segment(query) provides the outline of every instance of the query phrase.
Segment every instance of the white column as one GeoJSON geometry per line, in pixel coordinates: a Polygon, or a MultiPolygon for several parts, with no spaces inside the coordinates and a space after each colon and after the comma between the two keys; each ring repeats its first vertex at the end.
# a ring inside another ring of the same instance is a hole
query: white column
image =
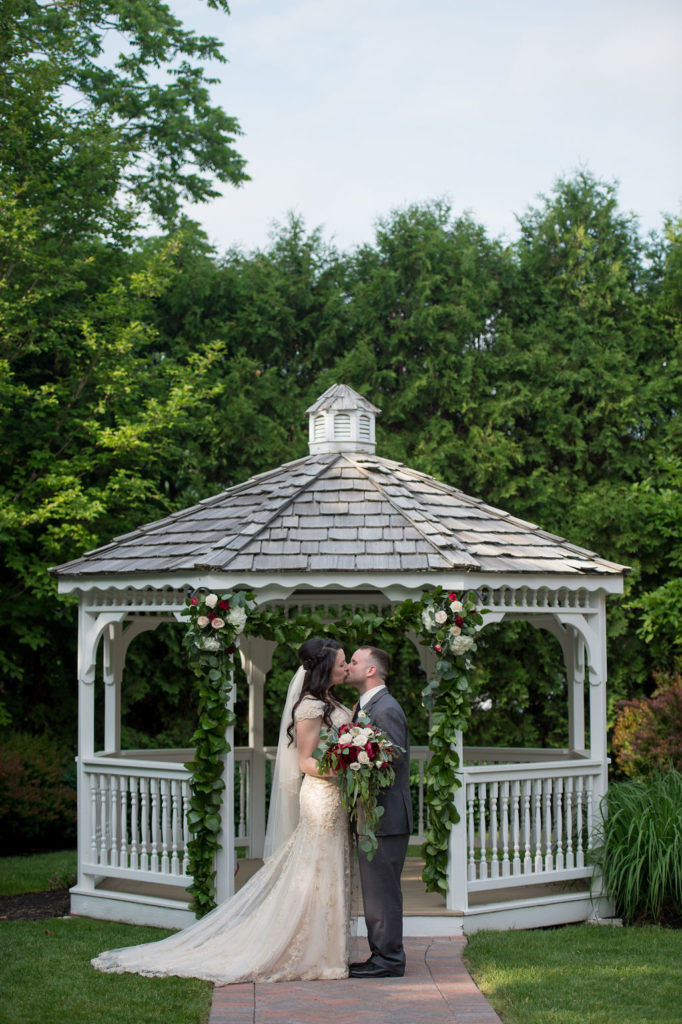
{"type": "MultiPolygon", "coordinates": [[[[548,631],[557,639],[561,647],[566,670],[568,715],[568,746],[575,750],[585,750],[584,691],[585,663],[585,638],[576,625],[576,619],[564,613],[549,615],[530,615],[526,618],[534,627],[548,631]]],[[[578,621],[580,628],[585,624],[585,617],[580,615],[578,621]]]]}
{"type": "Polygon", "coordinates": [[[103,637],[104,718],[104,753],[118,753],[120,749],[121,715],[121,688],[123,665],[122,622],[111,622],[105,630],[103,637]]]}
{"type": "Polygon", "coordinates": [[[265,806],[266,772],[266,762],[264,750],[264,686],[266,677],[271,668],[274,652],[277,646],[276,642],[254,637],[242,637],[240,641],[240,656],[249,686],[249,746],[252,752],[248,812],[248,828],[250,839],[249,857],[261,858],[263,854],[266,821],[265,806]]]}
{"type": "Polygon", "coordinates": [[[601,593],[598,614],[590,616],[589,629],[585,637],[589,684],[589,707],[590,719],[589,723],[590,753],[591,758],[600,760],[602,766],[599,791],[594,793],[595,807],[606,792],[608,783],[607,736],[607,709],[606,692],[607,672],[605,595],[601,593]]]}
{"type": "Polygon", "coordinates": [[[463,734],[458,729],[453,747],[459,756],[459,767],[460,779],[463,784],[455,792],[454,801],[456,809],[459,815],[459,820],[451,829],[449,839],[448,887],[446,899],[447,909],[453,911],[465,911],[468,905],[467,898],[467,855],[466,832],[466,787],[463,766],[463,734]]]}
{"type": "MultiPolygon", "coordinates": [[[[215,857],[216,875],[216,895],[217,903],[222,903],[234,893],[234,877],[236,865],[234,842],[234,727],[229,725],[226,735],[230,748],[227,754],[222,756],[223,766],[222,778],[224,783],[223,797],[221,811],[221,828],[217,838],[221,847],[215,857]]],[[[227,706],[233,711],[235,695],[232,688],[227,706]]]]}
{"type": "Polygon", "coordinates": [[[585,677],[585,645],[582,636],[574,629],[570,629],[571,641],[565,651],[567,673],[569,728],[568,746],[573,750],[585,750],[585,745],[584,687],[585,677]]]}
{"type": "Polygon", "coordinates": [[[83,873],[82,864],[89,860],[94,826],[91,798],[82,760],[93,756],[95,741],[95,695],[94,690],[97,646],[99,639],[96,617],[86,611],[81,597],[78,615],[78,747],[77,770],[77,815],[78,887],[94,889],[95,880],[83,873]]]}

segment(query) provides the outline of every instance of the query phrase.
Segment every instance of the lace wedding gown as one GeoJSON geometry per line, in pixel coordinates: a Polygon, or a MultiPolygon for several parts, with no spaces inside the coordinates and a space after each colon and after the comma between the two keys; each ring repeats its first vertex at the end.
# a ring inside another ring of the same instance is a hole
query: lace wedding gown
{"type": "MultiPolygon", "coordinates": [[[[348,973],[351,889],[351,859],[349,826],[336,781],[305,775],[300,790],[300,816],[298,825],[286,844],[272,854],[236,894],[191,926],[160,941],[101,953],[92,963],[99,971],[118,973],[132,972],[147,976],[175,976],[199,978],[217,983],[260,982],[345,978],[348,973]]],[[[320,717],[323,703],[311,697],[304,697],[296,711],[296,720],[320,717]]],[[[339,707],[332,711],[335,726],[351,720],[351,712],[339,707]]]]}

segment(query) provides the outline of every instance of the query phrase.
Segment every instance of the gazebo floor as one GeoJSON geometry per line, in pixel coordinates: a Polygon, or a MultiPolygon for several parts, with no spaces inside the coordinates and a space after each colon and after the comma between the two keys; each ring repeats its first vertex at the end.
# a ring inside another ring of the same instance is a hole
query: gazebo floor
{"type": "MultiPolygon", "coordinates": [[[[402,883],[405,917],[461,917],[460,912],[447,910],[443,896],[427,892],[421,877],[424,861],[418,857],[408,857],[402,875],[402,883]]],[[[505,889],[503,894],[498,890],[470,894],[469,907],[482,907],[496,902],[502,898],[506,901],[523,900],[556,896],[569,892],[576,893],[583,891],[587,888],[584,878],[573,881],[521,886],[505,889]]],[[[189,903],[190,896],[177,886],[143,882],[137,882],[106,877],[98,884],[97,889],[189,903]]],[[[244,859],[239,861],[239,866],[235,881],[235,890],[239,890],[252,875],[261,867],[262,861],[258,859],[244,859]]],[[[362,916],[362,901],[358,886],[354,915],[362,916]]]]}

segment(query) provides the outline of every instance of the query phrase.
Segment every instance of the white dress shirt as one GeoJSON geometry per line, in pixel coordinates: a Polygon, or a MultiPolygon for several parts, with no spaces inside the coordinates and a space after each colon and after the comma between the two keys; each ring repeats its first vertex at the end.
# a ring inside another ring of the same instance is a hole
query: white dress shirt
{"type": "Polygon", "coordinates": [[[362,711],[366,705],[377,693],[386,688],[386,684],[383,683],[372,688],[359,696],[359,707],[362,711]]]}

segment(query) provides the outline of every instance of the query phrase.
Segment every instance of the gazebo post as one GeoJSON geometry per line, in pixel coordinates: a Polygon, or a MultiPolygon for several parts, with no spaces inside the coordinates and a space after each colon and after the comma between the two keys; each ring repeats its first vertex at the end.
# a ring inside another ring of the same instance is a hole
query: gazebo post
{"type": "Polygon", "coordinates": [[[121,748],[121,687],[123,671],[124,653],[122,646],[122,622],[112,622],[106,627],[103,637],[104,719],[104,753],[118,753],[121,748]]]}
{"type": "Polygon", "coordinates": [[[584,701],[585,666],[585,646],[583,638],[576,630],[571,629],[571,641],[566,650],[567,685],[568,689],[568,744],[570,749],[574,751],[581,751],[585,749],[585,724],[584,701]]]}
{"type": "MultiPolygon", "coordinates": [[[[446,896],[446,906],[449,911],[465,912],[468,906],[467,883],[466,803],[466,785],[460,785],[454,793],[455,808],[459,816],[459,820],[451,828],[449,839],[448,888],[446,896]]],[[[463,765],[463,734],[461,730],[457,730],[454,741],[452,745],[458,756],[459,760],[460,770],[463,765]]]]}
{"type": "MultiPolygon", "coordinates": [[[[229,726],[226,733],[226,738],[230,746],[229,751],[221,757],[223,764],[222,778],[224,785],[221,812],[221,827],[217,837],[220,847],[215,857],[216,879],[216,901],[221,904],[234,893],[235,858],[234,837],[234,726],[229,726]]],[[[235,698],[233,686],[228,699],[228,707],[233,711],[235,698]]]]}
{"type": "Polygon", "coordinates": [[[274,652],[277,646],[276,642],[256,637],[244,636],[240,639],[240,659],[249,684],[249,731],[248,744],[251,751],[251,773],[249,783],[249,800],[250,844],[249,857],[262,858],[263,852],[266,820],[265,809],[266,763],[264,747],[264,685],[267,674],[271,668],[274,652]]]}
{"type": "Polygon", "coordinates": [[[531,615],[526,617],[527,621],[536,628],[545,630],[555,636],[561,647],[566,671],[568,716],[568,748],[573,751],[584,751],[585,745],[584,681],[585,677],[585,638],[572,622],[564,621],[565,617],[560,614],[548,616],[531,615]]]}
{"type": "Polygon", "coordinates": [[[589,693],[589,721],[590,755],[593,759],[599,760],[602,766],[599,792],[595,793],[595,809],[606,792],[608,784],[607,731],[607,713],[606,690],[607,675],[605,594],[599,594],[599,614],[591,617],[585,637],[588,663],[589,693]]]}
{"type": "Polygon", "coordinates": [[[92,824],[92,809],[90,795],[86,787],[84,760],[94,755],[95,737],[95,683],[96,653],[100,635],[95,617],[88,613],[81,597],[78,613],[78,746],[77,769],[77,805],[78,887],[88,889],[95,889],[95,880],[83,872],[83,865],[89,858],[93,832],[92,824]]]}

